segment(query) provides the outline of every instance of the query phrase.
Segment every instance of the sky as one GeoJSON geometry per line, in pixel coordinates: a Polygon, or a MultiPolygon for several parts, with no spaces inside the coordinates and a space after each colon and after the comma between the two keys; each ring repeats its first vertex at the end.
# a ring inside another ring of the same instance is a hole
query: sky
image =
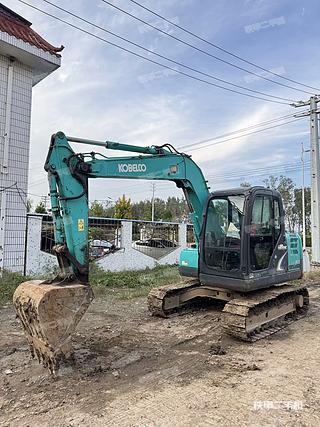
{"type": "MultiPolygon", "coordinates": [[[[36,204],[40,196],[48,193],[46,177],[43,167],[51,134],[61,130],[68,135],[97,140],[110,140],[139,145],[161,145],[167,141],[177,148],[196,143],[183,151],[191,155],[202,169],[212,190],[237,186],[244,181],[259,185],[270,174],[283,174],[292,177],[299,186],[301,179],[300,162],[301,142],[309,149],[309,126],[308,117],[277,127],[242,137],[236,133],[234,139],[223,142],[224,138],[200,144],[199,142],[282,116],[301,112],[304,108],[293,108],[286,100],[284,105],[239,95],[178,74],[125,52],[67,26],[22,4],[17,0],[3,0],[4,4],[31,21],[35,30],[55,46],[64,45],[61,67],[33,88],[29,188],[30,196],[36,204]],[[296,170],[287,165],[297,164],[296,170]]],[[[320,58],[319,41],[317,33],[320,4],[319,0],[138,0],[145,6],[203,38],[245,59],[288,78],[320,88],[319,62],[320,58]]],[[[56,4],[96,24],[162,55],[206,73],[247,88],[294,101],[306,100],[317,91],[277,78],[232,57],[168,24],[128,0],[109,0],[114,4],[178,38],[203,50],[210,55],[198,51],[150,28],[99,0],[51,0],[56,4]],[[295,90],[267,81],[214,59],[211,54],[254,72],[299,89],[295,90]]],[[[123,194],[135,201],[151,198],[151,181],[98,179],[90,182],[89,200],[115,200],[123,194]]],[[[129,45],[60,11],[40,0],[30,0],[31,4],[109,40],[176,69],[217,84],[221,83],[182,68],[129,45]]],[[[156,182],[155,193],[157,197],[179,196],[183,194],[172,183],[156,182]]],[[[106,155],[114,156],[118,153],[99,149],[106,155]]],[[[310,182],[308,168],[305,183],[310,182]]]]}

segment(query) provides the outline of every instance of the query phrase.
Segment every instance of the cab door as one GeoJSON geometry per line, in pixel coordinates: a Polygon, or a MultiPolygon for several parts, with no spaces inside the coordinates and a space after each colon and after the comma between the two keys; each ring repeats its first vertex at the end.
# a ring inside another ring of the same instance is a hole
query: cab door
{"type": "Polygon", "coordinates": [[[248,240],[248,270],[254,275],[260,277],[264,275],[270,274],[270,270],[274,270],[275,274],[277,270],[282,271],[287,270],[287,262],[284,225],[284,217],[282,204],[280,199],[276,192],[266,190],[263,194],[256,193],[253,198],[251,205],[251,210],[248,240]],[[280,261],[282,265],[278,265],[280,261]]]}
{"type": "Polygon", "coordinates": [[[242,229],[245,199],[244,194],[223,194],[211,197],[206,208],[204,225],[202,230],[200,246],[201,247],[200,260],[200,272],[212,276],[241,277],[242,273],[242,249],[242,229]]]}

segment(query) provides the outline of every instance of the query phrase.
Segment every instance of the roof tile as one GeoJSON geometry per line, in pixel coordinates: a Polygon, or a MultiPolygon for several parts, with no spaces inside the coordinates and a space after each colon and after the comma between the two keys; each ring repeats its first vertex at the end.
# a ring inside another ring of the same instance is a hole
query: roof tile
{"type": "Polygon", "coordinates": [[[63,46],[59,47],[55,47],[49,43],[31,28],[31,23],[8,8],[0,3],[0,31],[5,32],[14,37],[32,45],[58,57],[60,57],[59,52],[63,51],[63,46]]]}

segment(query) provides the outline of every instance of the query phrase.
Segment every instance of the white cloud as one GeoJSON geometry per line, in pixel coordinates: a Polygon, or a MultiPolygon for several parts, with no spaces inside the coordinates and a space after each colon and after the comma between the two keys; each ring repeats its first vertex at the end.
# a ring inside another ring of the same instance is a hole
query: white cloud
{"type": "MultiPolygon", "coordinates": [[[[161,69],[69,28],[22,5],[15,0],[4,2],[33,22],[33,27],[53,44],[67,46],[62,54],[62,68],[34,88],[32,120],[30,173],[30,182],[42,182],[29,189],[40,194],[47,193],[46,176],[42,169],[51,133],[61,130],[69,134],[95,139],[111,139],[136,144],[160,144],[167,141],[178,147],[203,138],[232,131],[290,112],[289,108],[273,106],[225,92],[161,69]],[[147,81],[141,83],[144,76],[147,81]]],[[[290,15],[286,24],[280,28],[284,31],[290,30],[290,37],[274,38],[272,31],[268,31],[268,40],[260,39],[265,31],[256,32],[250,45],[246,41],[250,36],[244,34],[243,29],[245,25],[267,19],[271,16],[281,16],[276,3],[251,1],[247,5],[236,1],[233,8],[226,2],[207,2],[205,6],[193,0],[149,0],[144,4],[167,17],[177,17],[177,22],[208,39],[267,67],[282,63],[287,76],[317,83],[317,59],[314,52],[318,52],[315,39],[306,30],[293,47],[290,15]],[[299,62],[295,59],[299,50],[299,62]]],[[[295,141],[304,136],[306,127],[301,122],[300,127],[280,128],[210,147],[193,153],[193,157],[204,169],[206,175],[231,170],[242,170],[269,162],[280,162],[296,155],[295,141]]],[[[243,75],[234,70],[154,32],[139,34],[137,22],[105,5],[101,1],[71,0],[67,3],[61,0],[56,3],[128,38],[190,65],[234,82],[241,81],[243,75]]],[[[104,192],[115,197],[124,190],[133,192],[138,184],[99,180],[92,185],[92,198],[104,192]]],[[[292,92],[263,81],[252,81],[250,87],[282,96],[292,96],[292,92]]],[[[123,3],[122,7],[153,21],[152,16],[134,6],[123,3]]],[[[144,198],[151,185],[139,182],[140,196],[136,190],[134,197],[144,198]]],[[[219,54],[211,47],[200,45],[215,54],[219,54]]],[[[170,191],[161,190],[163,195],[169,195],[173,187],[169,185],[170,191]]],[[[93,30],[110,40],[105,33],[93,30]]],[[[47,8],[39,1],[38,7],[47,8]]]]}

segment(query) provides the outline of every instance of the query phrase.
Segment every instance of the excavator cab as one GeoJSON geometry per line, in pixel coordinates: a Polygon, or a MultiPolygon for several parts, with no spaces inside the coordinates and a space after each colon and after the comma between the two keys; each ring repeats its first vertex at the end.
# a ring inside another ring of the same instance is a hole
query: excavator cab
{"type": "Polygon", "coordinates": [[[251,187],[231,190],[213,192],[209,197],[204,212],[204,221],[200,237],[199,276],[201,283],[220,287],[234,291],[247,292],[269,287],[275,284],[290,280],[297,279],[302,276],[302,247],[299,235],[285,233],[284,212],[281,196],[277,191],[261,187],[251,187]]]}

